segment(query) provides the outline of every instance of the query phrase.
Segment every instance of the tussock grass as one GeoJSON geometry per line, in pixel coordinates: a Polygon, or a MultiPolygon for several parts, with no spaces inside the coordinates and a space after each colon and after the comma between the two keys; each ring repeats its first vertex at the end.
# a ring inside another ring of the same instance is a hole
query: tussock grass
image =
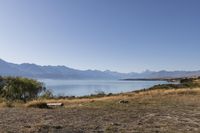
{"type": "Polygon", "coordinates": [[[189,103],[194,102],[198,102],[200,99],[200,88],[191,89],[187,88],[182,88],[184,89],[162,89],[143,91],[139,92],[135,92],[120,94],[113,96],[106,97],[92,98],[83,98],[77,99],[79,98],[69,99],[43,99],[31,101],[27,102],[26,104],[22,102],[14,102],[10,103],[3,101],[0,100],[0,107],[19,107],[44,108],[48,108],[46,103],[63,103],[65,107],[65,108],[76,107],[98,107],[105,106],[118,105],[120,100],[126,100],[131,101],[130,104],[135,104],[133,105],[145,103],[148,104],[156,104],[161,103],[170,104],[174,104],[177,102],[181,102],[186,104],[189,103]]]}
{"type": "Polygon", "coordinates": [[[35,101],[35,103],[41,103],[39,102],[46,103],[56,103],[56,102],[64,104],[65,108],[78,107],[101,107],[105,106],[110,107],[116,106],[118,107],[120,99],[121,100],[126,100],[131,102],[126,105],[130,105],[132,104],[135,106],[137,106],[137,104],[162,104],[162,106],[165,102],[165,105],[170,104],[174,104],[177,102],[182,102],[186,104],[193,101],[196,102],[200,100],[200,88],[193,89],[189,89],[183,88],[185,89],[173,89],[163,90],[165,89],[152,90],[136,93],[135,92],[129,93],[121,94],[114,96],[105,97],[95,98],[86,98],[76,99],[78,98],[72,99],[58,99],[60,100],[55,99],[38,101],[35,101]]]}

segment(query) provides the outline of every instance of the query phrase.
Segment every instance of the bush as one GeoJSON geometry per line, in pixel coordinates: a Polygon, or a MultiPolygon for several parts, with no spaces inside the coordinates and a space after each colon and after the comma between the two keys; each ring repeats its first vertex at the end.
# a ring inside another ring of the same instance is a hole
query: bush
{"type": "Polygon", "coordinates": [[[183,78],[185,79],[181,79],[180,82],[181,83],[189,83],[193,82],[193,79],[191,78],[183,78]]]}
{"type": "Polygon", "coordinates": [[[45,90],[40,97],[40,98],[45,99],[49,99],[54,98],[53,93],[49,90],[45,90]]]}
{"type": "Polygon", "coordinates": [[[149,90],[162,89],[175,89],[179,88],[179,84],[158,84],[160,85],[156,85],[150,88],[149,89],[149,90]]]}
{"type": "Polygon", "coordinates": [[[31,100],[37,98],[41,92],[45,91],[46,89],[43,85],[42,83],[32,79],[16,77],[7,77],[2,79],[4,80],[1,82],[2,86],[1,85],[0,95],[4,98],[9,101],[19,100],[23,100],[25,103],[27,100],[31,100]]]}
{"type": "Polygon", "coordinates": [[[35,108],[48,109],[49,107],[48,108],[47,103],[38,101],[33,101],[29,103],[26,105],[26,107],[35,108]]]}
{"type": "Polygon", "coordinates": [[[0,75],[0,95],[1,93],[1,92],[4,86],[4,80],[0,75]]]}
{"type": "Polygon", "coordinates": [[[185,79],[181,79],[179,84],[168,84],[156,85],[150,88],[149,89],[149,90],[160,89],[173,89],[188,88],[193,88],[200,87],[200,84],[193,81],[195,80],[192,78],[183,78],[185,79]]]}

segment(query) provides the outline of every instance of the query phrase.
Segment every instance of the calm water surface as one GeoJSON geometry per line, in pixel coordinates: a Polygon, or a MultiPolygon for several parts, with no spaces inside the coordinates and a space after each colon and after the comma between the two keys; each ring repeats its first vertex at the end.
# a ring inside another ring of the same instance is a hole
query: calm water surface
{"type": "Polygon", "coordinates": [[[161,81],[130,81],[112,80],[56,80],[44,79],[40,79],[40,81],[44,82],[47,88],[51,90],[55,95],[60,96],[84,96],[94,94],[96,94],[100,92],[111,93],[115,93],[128,92],[136,90],[138,90],[151,87],[158,84],[165,84],[169,82],[161,81]]]}

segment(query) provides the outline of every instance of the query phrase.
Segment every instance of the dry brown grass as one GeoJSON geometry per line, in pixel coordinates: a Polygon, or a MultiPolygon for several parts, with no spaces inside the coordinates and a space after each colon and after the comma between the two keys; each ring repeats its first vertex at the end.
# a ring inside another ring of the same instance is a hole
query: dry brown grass
{"type": "Polygon", "coordinates": [[[114,96],[105,97],[97,98],[84,98],[78,99],[80,98],[68,99],[58,99],[44,100],[46,99],[41,100],[37,100],[28,102],[25,106],[26,107],[31,107],[27,105],[45,103],[63,103],[65,108],[66,106],[67,108],[72,107],[79,107],[98,104],[98,106],[100,106],[104,104],[115,103],[121,100],[124,100],[133,101],[134,103],[150,102],[158,103],[163,102],[168,102],[169,104],[177,102],[195,102],[199,100],[200,100],[200,98],[197,96],[200,96],[200,88],[195,88],[197,89],[171,89],[165,90],[161,89],[155,90],[151,90],[137,93],[133,92],[121,94],[114,96]]]}
{"type": "Polygon", "coordinates": [[[90,106],[94,107],[98,105],[98,107],[105,106],[103,105],[108,105],[117,103],[121,100],[126,100],[130,101],[135,104],[140,103],[148,103],[161,104],[159,103],[173,104],[177,102],[184,103],[190,103],[194,102],[197,103],[200,99],[200,88],[188,89],[183,88],[185,89],[162,89],[152,90],[137,92],[138,93],[134,92],[120,94],[113,96],[102,97],[96,98],[84,98],[64,99],[46,99],[34,100],[29,102],[25,104],[22,102],[16,101],[18,102],[9,103],[2,100],[0,100],[0,107],[33,107],[33,106],[42,104],[47,103],[63,103],[65,108],[75,107],[79,107],[90,106]]]}
{"type": "Polygon", "coordinates": [[[39,105],[45,103],[63,103],[65,107],[78,107],[86,105],[93,103],[109,103],[116,102],[120,100],[126,100],[138,102],[138,101],[142,102],[143,101],[148,101],[148,100],[152,101],[159,100],[157,101],[155,102],[161,102],[160,100],[166,100],[171,101],[169,100],[178,101],[186,101],[190,102],[192,101],[196,101],[200,100],[200,98],[198,97],[196,97],[200,95],[200,88],[191,89],[187,89],[183,88],[185,89],[163,89],[151,90],[139,92],[133,92],[120,94],[113,96],[104,97],[96,98],[80,98],[68,99],[46,99],[34,100],[29,102],[25,104],[22,102],[13,102],[12,105],[2,100],[0,100],[0,107],[31,107],[35,105],[39,105]]]}
{"type": "Polygon", "coordinates": [[[22,104],[23,108],[0,108],[0,117],[1,115],[0,124],[0,132],[25,132],[23,133],[32,132],[102,132],[142,132],[146,133],[151,132],[160,132],[181,133],[185,132],[194,133],[198,133],[200,130],[200,87],[195,89],[171,89],[165,90],[161,89],[155,90],[151,90],[140,92],[134,92],[121,94],[113,96],[98,98],[65,99],[39,100],[31,101],[26,104],[22,104]],[[56,109],[46,109],[28,108],[43,103],[48,103],[51,102],[60,102],[64,103],[64,107],[56,109]],[[127,100],[129,103],[119,103],[120,100],[127,100]]]}

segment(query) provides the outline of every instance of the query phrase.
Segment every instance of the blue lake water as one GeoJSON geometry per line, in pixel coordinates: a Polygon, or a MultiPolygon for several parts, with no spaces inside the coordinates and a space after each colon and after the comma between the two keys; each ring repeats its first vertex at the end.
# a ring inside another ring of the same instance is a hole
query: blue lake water
{"type": "Polygon", "coordinates": [[[132,81],[112,80],[55,80],[45,79],[41,79],[39,80],[45,83],[46,87],[52,91],[54,95],[61,96],[84,96],[94,94],[98,94],[96,93],[103,92],[107,94],[110,93],[116,94],[114,93],[128,92],[136,90],[138,90],[151,87],[158,84],[165,84],[169,82],[161,81],[132,81]]]}

